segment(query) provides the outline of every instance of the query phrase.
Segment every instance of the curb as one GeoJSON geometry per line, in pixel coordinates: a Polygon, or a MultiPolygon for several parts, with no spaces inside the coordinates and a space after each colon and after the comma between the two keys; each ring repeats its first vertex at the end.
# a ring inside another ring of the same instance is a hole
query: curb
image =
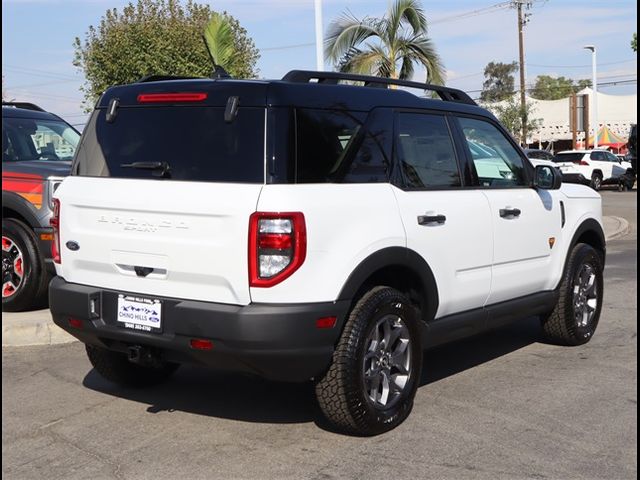
{"type": "Polygon", "coordinates": [[[631,228],[629,222],[625,219],[621,217],[612,216],[608,216],[603,219],[605,226],[605,240],[608,242],[615,239],[622,237],[626,235],[630,232],[631,228]]]}
{"type": "MultiPolygon", "coordinates": [[[[46,310],[15,313],[3,312],[2,327],[2,347],[15,347],[39,345],[48,345],[70,343],[78,340],[53,323],[50,312],[46,310]]],[[[607,242],[621,237],[630,232],[630,223],[622,217],[605,216],[603,220],[607,242]]]]}
{"type": "Polygon", "coordinates": [[[48,310],[39,310],[41,311],[14,313],[9,313],[3,312],[2,331],[2,346],[14,347],[40,345],[46,345],[70,343],[78,340],[70,335],[53,323],[51,316],[48,310]],[[11,314],[11,318],[7,317],[11,314]]]}

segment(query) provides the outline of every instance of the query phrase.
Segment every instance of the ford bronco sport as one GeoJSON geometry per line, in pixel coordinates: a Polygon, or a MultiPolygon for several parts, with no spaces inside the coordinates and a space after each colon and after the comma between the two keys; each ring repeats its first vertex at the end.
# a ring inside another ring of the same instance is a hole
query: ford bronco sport
{"type": "Polygon", "coordinates": [[[554,341],[575,346],[591,340],[602,309],[605,251],[600,196],[585,185],[561,185],[560,173],[551,166],[534,167],[498,121],[461,91],[418,83],[327,72],[292,71],[279,81],[189,79],[144,81],[110,88],[101,97],[85,129],[70,175],[55,193],[54,252],[58,276],[50,283],[50,305],[55,323],[85,343],[90,362],[102,376],[117,383],[140,386],[162,381],[184,362],[253,373],[269,379],[298,382],[313,381],[321,410],[337,429],[359,435],[374,435],[394,428],[409,415],[421,376],[423,349],[480,332],[519,318],[540,315],[544,332],[554,341]],[[442,100],[419,97],[405,90],[384,88],[394,84],[436,92],[442,100]]]}
{"type": "Polygon", "coordinates": [[[2,251],[2,305],[3,311],[16,311],[36,308],[46,303],[48,283],[55,270],[50,254],[53,235],[49,223],[52,213],[52,193],[69,172],[72,159],[81,134],[59,117],[31,103],[17,102],[2,102],[2,251]]]}

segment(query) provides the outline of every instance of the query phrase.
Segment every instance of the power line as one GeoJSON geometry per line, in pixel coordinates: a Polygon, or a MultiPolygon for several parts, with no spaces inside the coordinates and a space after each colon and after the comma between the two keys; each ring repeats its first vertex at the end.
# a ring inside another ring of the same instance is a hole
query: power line
{"type": "Polygon", "coordinates": [[[63,74],[53,73],[41,70],[23,67],[19,67],[3,64],[3,68],[20,74],[38,76],[48,78],[52,78],[58,80],[82,80],[82,78],[72,76],[63,74]]]}
{"type": "Polygon", "coordinates": [[[428,25],[432,25],[469,18],[475,16],[487,14],[497,10],[508,8],[513,3],[510,1],[506,1],[479,9],[463,13],[440,18],[427,23],[428,25]]]}
{"type": "MultiPolygon", "coordinates": [[[[576,65],[546,65],[527,63],[526,65],[531,67],[554,68],[590,68],[592,64],[576,65]]],[[[603,66],[621,64],[626,63],[637,62],[637,59],[632,59],[628,60],[603,63],[598,63],[598,67],[603,66]]]]}

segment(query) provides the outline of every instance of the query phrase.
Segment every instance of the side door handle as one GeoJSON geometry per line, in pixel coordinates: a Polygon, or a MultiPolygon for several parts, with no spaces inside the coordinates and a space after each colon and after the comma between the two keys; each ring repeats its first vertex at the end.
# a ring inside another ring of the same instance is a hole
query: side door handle
{"type": "Polygon", "coordinates": [[[512,218],[519,217],[521,213],[521,209],[516,208],[507,207],[503,209],[500,209],[499,213],[502,218],[512,218]]]}
{"type": "Polygon", "coordinates": [[[430,215],[418,216],[418,224],[424,226],[443,225],[446,221],[446,215],[436,214],[438,215],[430,215]]]}

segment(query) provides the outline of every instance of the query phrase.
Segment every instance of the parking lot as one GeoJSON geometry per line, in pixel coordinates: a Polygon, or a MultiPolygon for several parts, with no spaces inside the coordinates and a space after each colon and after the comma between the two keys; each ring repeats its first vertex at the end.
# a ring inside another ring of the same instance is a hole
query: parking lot
{"type": "Polygon", "coordinates": [[[411,417],[392,432],[374,438],[356,438],[335,434],[323,423],[310,386],[273,383],[242,376],[227,375],[193,367],[183,367],[167,384],[146,390],[125,389],[109,384],[92,371],[81,343],[2,348],[2,438],[3,478],[19,479],[154,478],[234,479],[253,478],[296,479],[481,478],[632,479],[637,474],[637,191],[603,192],[605,214],[626,218],[631,227],[628,235],[609,242],[605,281],[605,303],[598,331],[591,343],[573,348],[543,344],[537,319],[532,318],[493,332],[426,352],[424,372],[411,417]]]}

